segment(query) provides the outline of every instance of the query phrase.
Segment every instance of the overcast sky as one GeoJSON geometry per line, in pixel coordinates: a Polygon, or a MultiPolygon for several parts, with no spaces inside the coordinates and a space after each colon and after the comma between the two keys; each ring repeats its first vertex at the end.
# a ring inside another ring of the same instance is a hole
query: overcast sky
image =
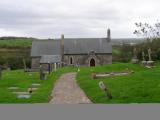
{"type": "Polygon", "coordinates": [[[160,0],[0,0],[0,36],[23,36],[43,38],[58,38],[63,32],[65,35],[65,37],[106,37],[107,32],[107,28],[110,28],[111,30],[112,37],[117,38],[132,37],[136,37],[133,32],[135,28],[134,22],[147,22],[152,24],[158,21],[160,17],[159,9],[160,7],[160,0]]]}

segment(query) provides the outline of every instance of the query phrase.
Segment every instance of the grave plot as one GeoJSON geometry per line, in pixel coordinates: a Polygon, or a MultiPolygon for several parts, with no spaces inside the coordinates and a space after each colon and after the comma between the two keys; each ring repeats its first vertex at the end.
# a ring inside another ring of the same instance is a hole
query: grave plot
{"type": "Polygon", "coordinates": [[[17,95],[17,98],[22,98],[29,99],[31,96],[32,95],[28,92],[14,92],[12,93],[17,95]]]}
{"type": "Polygon", "coordinates": [[[33,92],[34,91],[38,90],[38,88],[32,88],[33,92]]]}
{"type": "Polygon", "coordinates": [[[129,75],[135,72],[133,71],[129,72],[114,72],[100,73],[92,73],[91,77],[92,75],[92,79],[94,79],[104,77],[109,77],[120,76],[124,76],[129,75]]]}
{"type": "Polygon", "coordinates": [[[21,94],[16,97],[20,99],[23,98],[27,99],[31,98],[31,95],[30,94],[21,94]]]}
{"type": "Polygon", "coordinates": [[[9,91],[10,89],[12,93],[17,95],[17,98],[22,99],[23,98],[27,99],[32,98],[30,97],[34,94],[32,94],[34,90],[35,91],[38,90],[41,85],[42,84],[34,83],[30,85],[32,86],[30,87],[29,87],[27,91],[20,91],[20,88],[18,87],[13,86],[8,88],[9,91]]]}
{"type": "Polygon", "coordinates": [[[19,90],[19,87],[10,87],[7,89],[12,90],[19,90]]]}
{"type": "Polygon", "coordinates": [[[42,85],[38,83],[34,83],[30,86],[34,87],[38,87],[42,85]]]}
{"type": "Polygon", "coordinates": [[[22,99],[23,98],[27,99],[31,98],[32,94],[31,94],[28,92],[12,92],[12,93],[17,95],[17,98],[22,99]]]}

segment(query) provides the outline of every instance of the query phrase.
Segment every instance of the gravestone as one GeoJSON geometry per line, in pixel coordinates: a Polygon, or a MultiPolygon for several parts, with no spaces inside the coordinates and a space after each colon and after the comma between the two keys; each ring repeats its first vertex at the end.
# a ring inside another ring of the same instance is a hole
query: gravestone
{"type": "Polygon", "coordinates": [[[148,54],[149,60],[147,62],[148,67],[149,66],[153,66],[154,65],[154,61],[153,61],[151,56],[152,52],[150,48],[148,50],[148,54]]]}
{"type": "Polygon", "coordinates": [[[40,76],[40,80],[45,80],[45,75],[42,65],[40,65],[40,71],[39,72],[40,76]]]}
{"type": "Polygon", "coordinates": [[[104,81],[100,81],[99,83],[99,87],[103,90],[107,89],[106,88],[106,85],[102,82],[104,81]]]}
{"type": "Polygon", "coordinates": [[[26,63],[25,59],[23,59],[24,71],[25,73],[27,70],[26,63]]]}
{"type": "Polygon", "coordinates": [[[104,81],[100,81],[99,84],[99,88],[100,86],[101,90],[105,91],[106,94],[109,99],[112,99],[112,97],[111,93],[107,87],[103,82],[104,81]]]}
{"type": "Polygon", "coordinates": [[[145,65],[147,64],[147,61],[145,59],[145,54],[146,53],[142,52],[142,57],[143,61],[142,59],[142,64],[145,65]]]}
{"type": "Polygon", "coordinates": [[[131,61],[133,64],[137,64],[139,61],[137,55],[137,50],[138,49],[134,48],[133,53],[133,57],[131,61]]]}

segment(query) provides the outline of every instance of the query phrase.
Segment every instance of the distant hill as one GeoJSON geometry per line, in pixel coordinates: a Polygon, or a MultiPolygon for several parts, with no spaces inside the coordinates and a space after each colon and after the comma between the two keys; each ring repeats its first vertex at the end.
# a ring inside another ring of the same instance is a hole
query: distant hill
{"type": "Polygon", "coordinates": [[[19,37],[10,36],[6,37],[0,37],[0,40],[26,40],[35,39],[37,38],[27,37],[19,37]]]}
{"type": "MultiPolygon", "coordinates": [[[[8,48],[13,47],[31,47],[32,41],[33,40],[40,40],[40,39],[29,37],[16,37],[11,36],[7,37],[0,37],[0,47],[3,48],[1,47],[5,48],[4,47],[8,48]]],[[[115,38],[111,39],[112,44],[115,45],[123,45],[124,43],[127,44],[133,45],[141,43],[145,41],[145,39],[139,38],[140,39],[136,38],[115,38]]]]}
{"type": "Polygon", "coordinates": [[[33,40],[36,38],[32,38],[20,37],[0,37],[0,48],[11,48],[26,47],[30,47],[32,43],[32,39],[33,40]]]}
{"type": "Polygon", "coordinates": [[[133,45],[141,43],[147,41],[145,39],[141,38],[114,38],[112,39],[111,40],[112,44],[115,45],[119,45],[128,44],[133,45]]]}

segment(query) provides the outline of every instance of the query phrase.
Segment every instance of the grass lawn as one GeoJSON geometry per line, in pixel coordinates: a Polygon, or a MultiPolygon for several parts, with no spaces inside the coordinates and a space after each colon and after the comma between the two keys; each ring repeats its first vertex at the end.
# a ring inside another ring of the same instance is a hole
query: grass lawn
{"type": "Polygon", "coordinates": [[[0,81],[0,103],[45,103],[49,102],[51,93],[52,90],[55,82],[60,76],[61,74],[70,72],[76,70],[73,68],[63,68],[61,69],[60,69],[47,76],[47,80],[42,81],[38,79],[40,78],[39,77],[38,73],[24,73],[23,70],[9,71],[4,71],[2,75],[2,79],[0,81]],[[15,93],[14,95],[8,88],[9,87],[16,86],[20,88],[20,91],[27,91],[28,87],[29,87],[34,83],[40,83],[41,85],[37,91],[35,91],[30,99],[18,99],[15,93]]]}
{"type": "MultiPolygon", "coordinates": [[[[78,72],[77,77],[77,82],[94,104],[95,103],[160,103],[160,64],[158,63],[155,68],[151,69],[144,68],[143,66],[130,64],[131,63],[115,63],[111,65],[99,66],[94,68],[82,67],[80,68],[80,72],[78,72]],[[91,77],[91,73],[95,72],[98,73],[111,72],[126,71],[126,67],[127,68],[136,72],[126,76],[121,76],[104,78],[100,78],[93,80],[91,77]],[[104,92],[100,89],[98,85],[99,81],[104,81],[107,85],[112,94],[113,98],[112,100],[107,99],[107,98],[104,92]]],[[[45,103],[49,102],[51,93],[52,90],[55,82],[63,73],[66,73],[76,71],[76,69],[72,68],[61,68],[49,75],[47,75],[47,80],[42,81],[38,79],[40,78],[39,77],[38,73],[25,73],[21,70],[9,71],[3,71],[2,81],[1,79],[0,81],[0,103],[45,103]],[[40,83],[41,85],[39,89],[34,93],[30,99],[18,99],[16,95],[11,92],[12,91],[7,88],[9,87],[16,86],[20,88],[20,91],[27,91],[28,87],[29,87],[34,83],[40,83]]]]}
{"type": "Polygon", "coordinates": [[[80,72],[78,73],[77,77],[77,81],[80,86],[91,100],[94,103],[160,103],[160,64],[156,64],[156,68],[150,69],[144,68],[143,66],[130,64],[131,63],[115,63],[111,65],[101,66],[99,66],[94,68],[90,68],[82,67],[80,72]],[[127,68],[136,72],[135,73],[125,76],[120,76],[104,78],[100,78],[93,80],[91,77],[91,73],[94,72],[100,73],[107,72],[125,71],[126,69],[127,68]],[[100,89],[98,85],[99,81],[103,81],[108,87],[112,94],[113,98],[112,100],[107,99],[107,98],[104,92],[100,89]]]}

